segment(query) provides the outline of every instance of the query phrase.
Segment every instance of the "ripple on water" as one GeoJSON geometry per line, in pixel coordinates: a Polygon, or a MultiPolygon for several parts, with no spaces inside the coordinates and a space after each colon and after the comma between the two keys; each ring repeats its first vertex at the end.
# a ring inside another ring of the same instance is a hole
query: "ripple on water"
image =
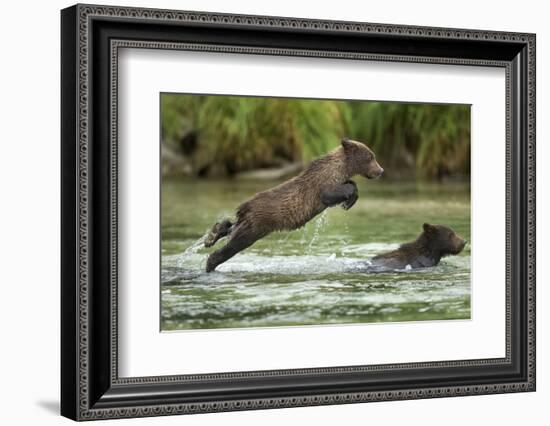
{"type": "Polygon", "coordinates": [[[274,256],[253,250],[239,254],[212,273],[204,272],[206,254],[196,247],[180,255],[164,256],[161,277],[163,285],[162,298],[162,315],[163,329],[258,327],[274,326],[441,319],[464,319],[470,316],[470,261],[469,256],[447,257],[437,267],[407,271],[389,271],[385,273],[368,273],[366,254],[388,249],[394,246],[390,244],[366,244],[347,247],[345,256],[336,253],[274,256]]]}
{"type": "Polygon", "coordinates": [[[220,266],[216,272],[209,274],[204,273],[207,255],[213,250],[203,248],[198,230],[205,231],[217,220],[233,214],[234,207],[251,195],[265,188],[265,182],[246,184],[229,181],[195,181],[163,180],[162,219],[161,317],[163,330],[198,328],[255,327],[326,324],[459,319],[470,318],[470,246],[460,256],[447,258],[437,267],[421,270],[369,273],[366,260],[381,252],[391,250],[420,232],[422,222],[431,220],[451,226],[470,241],[470,186],[400,184],[379,182],[359,184],[360,196],[352,210],[330,209],[297,231],[271,234],[220,266]]]}

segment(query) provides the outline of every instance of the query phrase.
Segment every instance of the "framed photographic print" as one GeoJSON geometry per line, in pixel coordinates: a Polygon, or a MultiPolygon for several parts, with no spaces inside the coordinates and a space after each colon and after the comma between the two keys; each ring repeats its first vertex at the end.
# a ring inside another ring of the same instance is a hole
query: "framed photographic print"
{"type": "Polygon", "coordinates": [[[61,413],[69,419],[84,420],[514,392],[535,391],[535,35],[487,31],[85,5],[77,5],[61,11],[62,87],[62,342],[61,413]]]}

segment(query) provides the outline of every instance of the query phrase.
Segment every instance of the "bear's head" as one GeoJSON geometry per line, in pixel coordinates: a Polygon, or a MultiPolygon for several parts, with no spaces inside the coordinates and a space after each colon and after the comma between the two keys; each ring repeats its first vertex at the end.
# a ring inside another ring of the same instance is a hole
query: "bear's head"
{"type": "Polygon", "coordinates": [[[466,240],[461,237],[450,228],[442,225],[434,225],[427,223],[423,223],[423,233],[429,245],[430,251],[437,253],[439,256],[443,257],[449,255],[457,255],[463,250],[466,244],[466,240]]]}
{"type": "Polygon", "coordinates": [[[375,154],[363,143],[351,140],[347,138],[343,138],[341,142],[345,156],[347,165],[351,176],[358,174],[370,179],[377,179],[383,174],[384,170],[377,162],[375,158],[375,154]]]}

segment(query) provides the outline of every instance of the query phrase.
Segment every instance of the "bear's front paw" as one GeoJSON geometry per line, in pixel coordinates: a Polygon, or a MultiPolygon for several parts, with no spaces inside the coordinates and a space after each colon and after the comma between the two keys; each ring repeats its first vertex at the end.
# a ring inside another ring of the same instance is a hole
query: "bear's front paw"
{"type": "Polygon", "coordinates": [[[351,190],[347,196],[345,201],[341,205],[344,210],[349,210],[356,202],[358,198],[358,190],[356,185],[354,181],[349,181],[344,185],[346,185],[348,190],[352,189],[351,190]]]}
{"type": "Polygon", "coordinates": [[[357,193],[353,193],[343,204],[342,202],[342,208],[345,210],[349,210],[356,202],[358,198],[358,197],[357,193]]]}

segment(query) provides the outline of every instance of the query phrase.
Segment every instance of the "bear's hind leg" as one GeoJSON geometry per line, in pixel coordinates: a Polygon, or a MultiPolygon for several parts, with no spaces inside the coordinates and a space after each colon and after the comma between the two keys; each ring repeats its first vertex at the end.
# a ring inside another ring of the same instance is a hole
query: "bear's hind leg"
{"type": "Polygon", "coordinates": [[[220,264],[226,261],[241,251],[252,245],[255,242],[264,236],[246,227],[239,227],[233,231],[230,239],[225,246],[212,253],[208,258],[206,268],[206,272],[211,272],[220,264]]]}
{"type": "Polygon", "coordinates": [[[227,219],[226,219],[221,222],[216,223],[212,228],[204,243],[204,247],[210,247],[214,245],[218,240],[230,234],[233,228],[233,223],[227,219]]]}

